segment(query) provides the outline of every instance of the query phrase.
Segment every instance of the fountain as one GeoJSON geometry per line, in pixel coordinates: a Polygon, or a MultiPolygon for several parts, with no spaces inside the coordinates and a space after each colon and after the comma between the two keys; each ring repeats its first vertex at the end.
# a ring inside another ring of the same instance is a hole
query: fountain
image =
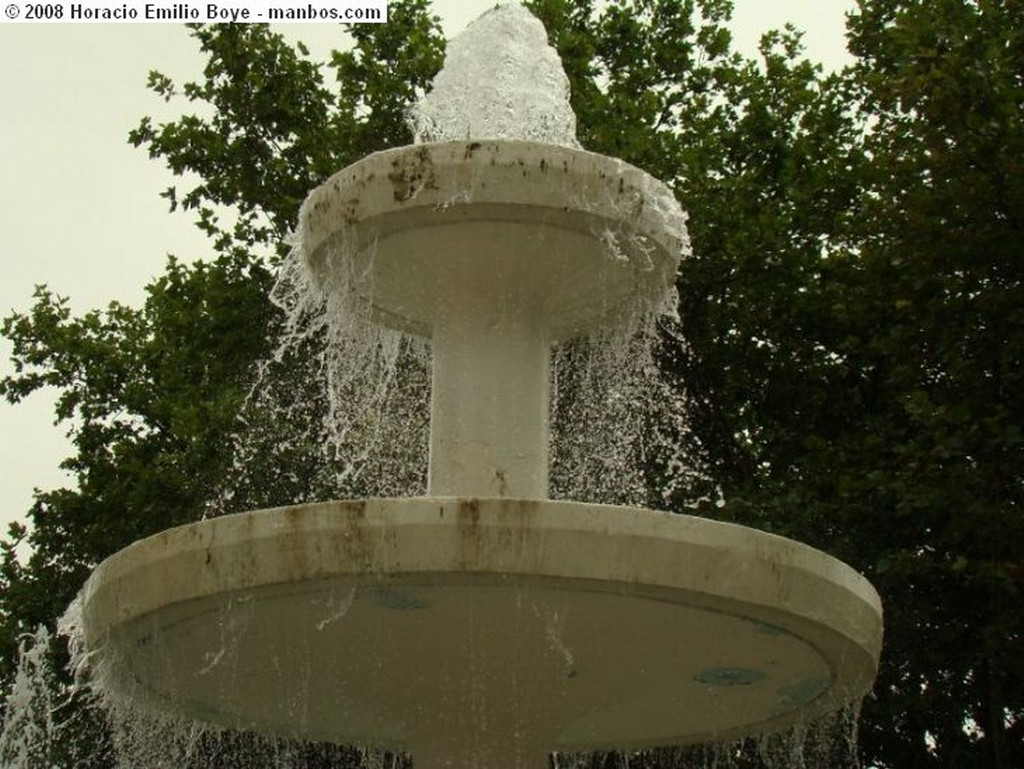
{"type": "Polygon", "coordinates": [[[450,49],[445,72],[415,117],[426,142],[373,154],[336,174],[308,197],[301,212],[300,245],[314,282],[351,312],[366,314],[377,323],[429,338],[432,352],[431,438],[427,496],[308,504],[220,517],[165,531],[114,554],[95,570],[80,594],[80,642],[101,688],[141,709],[259,733],[409,751],[417,767],[545,766],[550,751],[628,750],[769,733],[840,708],[863,695],[876,673],[881,641],[881,610],[875,590],[851,568],[808,546],[747,528],[688,516],[547,498],[549,362],[552,343],[651,314],[670,295],[679,258],[687,249],[685,218],[668,187],[632,166],[576,147],[564,73],[542,66],[553,56],[540,24],[515,4],[488,13],[450,49]],[[477,66],[494,82],[529,63],[560,92],[564,108],[523,94],[532,134],[508,116],[509,82],[467,107],[456,61],[482,42],[498,51],[477,66]]]}

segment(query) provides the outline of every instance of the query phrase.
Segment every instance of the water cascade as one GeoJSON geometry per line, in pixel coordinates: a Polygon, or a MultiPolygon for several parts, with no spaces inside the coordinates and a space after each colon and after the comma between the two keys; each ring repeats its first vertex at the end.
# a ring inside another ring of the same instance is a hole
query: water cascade
{"type": "Polygon", "coordinates": [[[261,734],[409,751],[416,769],[546,765],[551,752],[649,749],[772,733],[840,709],[865,694],[877,670],[882,631],[879,598],[865,579],[832,557],[799,543],[735,525],[635,508],[548,499],[550,367],[552,345],[613,327],[626,328],[670,302],[679,259],[689,251],[684,214],[667,186],[622,161],[583,151],[576,144],[565,76],[538,20],[513,3],[487,13],[451,45],[444,71],[413,117],[422,142],[366,156],[313,191],[302,207],[297,237],[310,282],[349,314],[429,340],[432,367],[427,495],[323,502],[224,516],[165,531],[114,554],[94,571],[78,597],[77,640],[98,688],[140,710],[261,734]]]}

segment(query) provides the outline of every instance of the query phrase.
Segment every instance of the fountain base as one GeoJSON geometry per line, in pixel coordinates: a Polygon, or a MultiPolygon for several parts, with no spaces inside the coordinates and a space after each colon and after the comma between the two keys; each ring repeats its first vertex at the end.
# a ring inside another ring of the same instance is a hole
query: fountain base
{"type": "Polygon", "coordinates": [[[687,516],[582,503],[502,499],[414,498],[322,503],[227,516],[162,532],[116,553],[96,570],[82,592],[82,627],[101,688],[161,713],[269,734],[410,750],[419,766],[507,763],[536,765],[551,750],[632,749],[729,738],[781,729],[826,713],[863,694],[874,677],[881,641],[881,609],[874,589],[848,566],[805,545],[746,528],[687,516]]]}

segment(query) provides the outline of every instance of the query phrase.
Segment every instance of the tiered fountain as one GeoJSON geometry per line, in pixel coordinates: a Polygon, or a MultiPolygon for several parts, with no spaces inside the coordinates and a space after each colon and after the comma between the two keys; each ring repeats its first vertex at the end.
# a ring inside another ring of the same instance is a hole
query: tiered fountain
{"type": "Polygon", "coordinates": [[[684,216],[667,187],[626,163],[577,149],[564,74],[537,21],[515,4],[488,13],[452,47],[433,96],[420,106],[419,123],[433,141],[374,154],[341,171],[312,193],[301,211],[301,246],[316,283],[354,312],[367,313],[379,323],[430,338],[433,362],[428,496],[327,502],[222,517],[167,531],[126,548],[97,567],[81,594],[83,641],[105,690],[162,713],[255,732],[411,751],[415,767],[545,766],[549,751],[647,748],[768,732],[814,718],[861,696],[874,678],[881,644],[881,607],[872,586],[844,564],[804,545],[750,529],[682,515],[547,499],[549,360],[552,343],[653,312],[671,289],[679,258],[687,248],[684,216]],[[549,105],[550,86],[532,97],[501,77],[554,58],[557,105],[549,105]],[[470,106],[461,104],[458,61],[482,45],[492,52],[469,67],[472,77],[497,85],[470,106]],[[535,118],[511,120],[519,134],[503,125],[510,99],[535,118]]]}

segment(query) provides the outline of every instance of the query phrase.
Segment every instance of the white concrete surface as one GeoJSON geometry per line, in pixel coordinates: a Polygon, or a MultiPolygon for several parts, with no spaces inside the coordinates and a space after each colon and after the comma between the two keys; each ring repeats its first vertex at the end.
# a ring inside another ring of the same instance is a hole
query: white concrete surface
{"type": "Polygon", "coordinates": [[[520,141],[466,141],[411,146],[373,154],[338,173],[310,195],[303,207],[300,233],[307,260],[322,289],[342,298],[349,312],[367,312],[380,322],[431,338],[434,358],[429,494],[524,498],[546,498],[550,343],[612,324],[628,327],[671,296],[679,260],[687,251],[685,218],[670,190],[651,176],[621,161],[571,148],[520,141]]]}
{"type": "Polygon", "coordinates": [[[874,679],[881,643],[881,611],[877,596],[866,580],[835,559],[804,545],[739,526],[665,513],[568,502],[450,498],[414,498],[325,503],[224,517],[167,531],[125,549],[97,568],[83,591],[84,631],[106,686],[118,695],[191,718],[270,733],[410,749],[418,767],[539,766],[548,750],[643,747],[720,739],[777,729],[831,710],[863,694],[874,679]]]}

